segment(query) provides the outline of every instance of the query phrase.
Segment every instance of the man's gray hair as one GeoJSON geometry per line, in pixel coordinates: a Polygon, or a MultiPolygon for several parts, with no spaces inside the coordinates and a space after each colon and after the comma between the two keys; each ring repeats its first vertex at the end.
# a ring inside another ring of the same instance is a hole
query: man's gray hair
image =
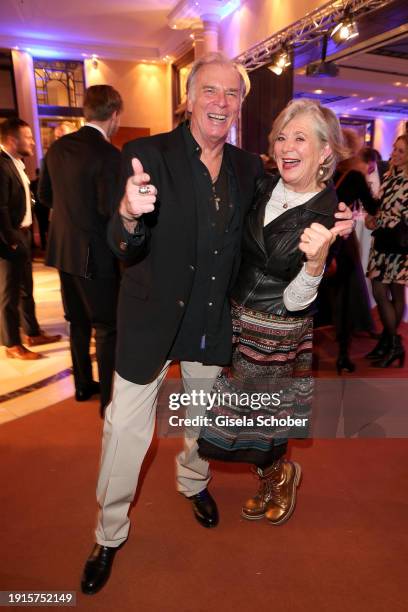
{"type": "Polygon", "coordinates": [[[197,74],[202,67],[213,64],[216,65],[228,66],[233,68],[238,72],[240,79],[240,91],[242,100],[247,96],[250,90],[250,81],[247,73],[245,69],[242,65],[231,60],[221,52],[212,52],[204,55],[195,61],[193,65],[187,80],[187,95],[191,95],[194,91],[195,81],[197,74]]]}

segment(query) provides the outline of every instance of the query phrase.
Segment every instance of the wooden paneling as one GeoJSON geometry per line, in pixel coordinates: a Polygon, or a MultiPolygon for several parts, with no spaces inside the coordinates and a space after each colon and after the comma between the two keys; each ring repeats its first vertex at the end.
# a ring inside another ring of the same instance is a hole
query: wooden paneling
{"type": "Polygon", "coordinates": [[[114,145],[120,149],[122,149],[123,145],[129,141],[132,140],[150,135],[150,128],[141,128],[121,126],[111,141],[114,145]]]}
{"type": "Polygon", "coordinates": [[[279,77],[266,68],[262,67],[250,73],[251,91],[244,103],[242,111],[241,134],[242,148],[257,153],[267,153],[269,148],[268,139],[273,121],[279,113],[293,96],[293,71],[291,66],[279,77]]]}

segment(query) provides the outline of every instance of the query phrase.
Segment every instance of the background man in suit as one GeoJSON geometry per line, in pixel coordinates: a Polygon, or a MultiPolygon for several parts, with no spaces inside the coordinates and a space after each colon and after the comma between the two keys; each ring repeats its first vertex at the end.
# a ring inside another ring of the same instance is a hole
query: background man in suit
{"type": "Polygon", "coordinates": [[[22,158],[33,154],[35,144],[30,126],[24,121],[18,118],[11,118],[2,123],[0,127],[2,147],[0,155],[0,327],[1,341],[6,347],[6,355],[11,358],[30,360],[41,358],[41,354],[28,350],[22,343],[19,329],[20,321],[25,335],[24,342],[30,346],[45,344],[60,340],[61,335],[48,335],[41,331],[36,317],[33,293],[33,283],[31,253],[31,233],[32,221],[30,181],[25,172],[25,168],[22,158]]]}
{"type": "Polygon", "coordinates": [[[118,128],[123,104],[120,94],[109,85],[95,85],[86,90],[83,107],[86,124],[79,130],[59,138],[50,148],[45,158],[40,178],[39,191],[39,201],[53,209],[48,239],[46,263],[59,269],[65,318],[70,324],[70,344],[77,401],[84,401],[100,391],[101,412],[110,399],[116,335],[116,311],[118,284],[118,272],[116,259],[108,247],[106,236],[106,227],[114,209],[120,169],[120,152],[108,141],[118,128]],[[92,328],[95,328],[96,354],[100,383],[93,381],[91,360],[89,352],[92,328]]]}

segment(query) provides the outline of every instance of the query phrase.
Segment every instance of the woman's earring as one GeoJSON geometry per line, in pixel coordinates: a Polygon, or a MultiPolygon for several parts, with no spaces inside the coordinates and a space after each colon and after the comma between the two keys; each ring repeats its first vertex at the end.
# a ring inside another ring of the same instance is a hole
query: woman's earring
{"type": "Polygon", "coordinates": [[[324,168],[321,166],[319,169],[318,174],[319,172],[319,176],[323,176],[324,174],[324,168]]]}

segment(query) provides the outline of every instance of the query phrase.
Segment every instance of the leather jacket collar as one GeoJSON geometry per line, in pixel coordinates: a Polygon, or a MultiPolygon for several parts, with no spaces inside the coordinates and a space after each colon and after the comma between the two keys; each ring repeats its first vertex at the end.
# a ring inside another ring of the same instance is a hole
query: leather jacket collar
{"type": "MultiPolygon", "coordinates": [[[[267,228],[275,232],[286,231],[299,225],[304,214],[308,211],[315,214],[329,217],[333,217],[333,208],[337,202],[337,197],[331,180],[325,188],[305,203],[294,208],[286,210],[283,214],[268,224],[267,228]]],[[[274,175],[267,175],[258,181],[255,195],[253,208],[249,215],[248,222],[249,229],[253,237],[266,256],[266,250],[264,240],[264,224],[265,208],[277,183],[280,178],[280,174],[274,175]]]]}

